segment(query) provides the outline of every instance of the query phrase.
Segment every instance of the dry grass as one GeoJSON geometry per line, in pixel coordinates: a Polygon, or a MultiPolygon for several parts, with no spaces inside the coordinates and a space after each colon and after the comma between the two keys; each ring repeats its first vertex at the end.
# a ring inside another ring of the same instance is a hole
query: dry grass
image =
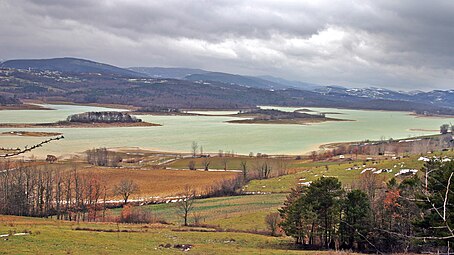
{"type": "Polygon", "coordinates": [[[109,168],[91,167],[80,170],[80,173],[97,175],[102,180],[106,181],[108,186],[112,186],[119,183],[123,179],[131,179],[140,187],[140,193],[134,197],[145,197],[156,196],[165,197],[178,195],[179,193],[183,192],[185,186],[189,185],[196,189],[197,193],[203,193],[214,184],[223,180],[236,177],[236,173],[228,172],[210,172],[183,170],[143,170],[118,168],[109,168]]]}

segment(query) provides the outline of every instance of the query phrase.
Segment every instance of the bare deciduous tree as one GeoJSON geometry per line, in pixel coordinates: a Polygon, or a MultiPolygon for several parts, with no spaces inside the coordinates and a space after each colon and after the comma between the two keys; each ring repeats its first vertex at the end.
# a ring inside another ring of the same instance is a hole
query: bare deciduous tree
{"type": "Polygon", "coordinates": [[[366,171],[365,173],[361,175],[358,184],[357,182],[358,187],[356,188],[358,188],[366,193],[370,201],[374,201],[378,190],[382,188],[383,188],[384,178],[372,173],[371,171],[366,171]]]}
{"type": "Polygon", "coordinates": [[[265,161],[257,166],[258,178],[261,179],[265,179],[269,178],[272,170],[271,164],[270,166],[269,162],[265,161]]]}
{"type": "Polygon", "coordinates": [[[240,162],[241,169],[243,177],[243,182],[246,182],[248,177],[247,161],[244,161],[244,160],[240,162]]]}
{"type": "Polygon", "coordinates": [[[122,160],[122,159],[117,153],[110,151],[109,151],[105,148],[98,148],[94,149],[88,150],[86,152],[87,163],[99,166],[104,166],[117,167],[122,160]]]}
{"type": "Polygon", "coordinates": [[[196,165],[194,160],[190,160],[188,163],[188,166],[189,170],[196,170],[196,165]]]}
{"type": "Polygon", "coordinates": [[[280,176],[288,174],[288,162],[287,160],[283,158],[279,158],[276,163],[277,170],[277,174],[280,176]]]}
{"type": "Polygon", "coordinates": [[[197,154],[197,151],[199,147],[197,142],[195,141],[193,141],[191,145],[192,152],[192,156],[195,158],[197,154]]]}
{"type": "Polygon", "coordinates": [[[139,188],[138,186],[133,180],[129,179],[122,179],[119,184],[115,185],[114,184],[113,191],[114,195],[118,195],[121,196],[124,201],[124,204],[126,204],[130,196],[135,193],[139,192],[139,188]]]}
{"type": "Polygon", "coordinates": [[[227,167],[229,159],[227,156],[224,156],[222,159],[223,167],[226,172],[227,168],[227,167]]]}
{"type": "Polygon", "coordinates": [[[211,162],[208,158],[204,158],[203,162],[204,170],[207,171],[209,170],[209,166],[211,162]]]}
{"type": "Polygon", "coordinates": [[[194,206],[194,200],[196,195],[195,191],[191,186],[187,185],[186,184],[183,191],[180,195],[180,201],[176,204],[179,215],[183,218],[184,222],[184,226],[188,226],[188,217],[191,211],[193,210],[194,206]]]}
{"type": "Polygon", "coordinates": [[[278,212],[273,212],[265,216],[265,222],[267,226],[270,231],[272,236],[275,236],[277,233],[278,228],[280,220],[280,217],[278,212]]]}
{"type": "Polygon", "coordinates": [[[100,209],[99,202],[101,194],[101,181],[98,176],[91,174],[80,174],[75,166],[70,170],[65,169],[60,165],[32,165],[21,162],[15,162],[13,165],[7,162],[3,165],[0,161],[0,214],[8,214],[24,216],[48,217],[54,214],[57,219],[76,220],[96,220],[97,216],[97,210],[100,209]]]}
{"type": "Polygon", "coordinates": [[[317,159],[317,152],[316,151],[312,151],[310,155],[310,158],[314,161],[318,160],[317,159]]]}

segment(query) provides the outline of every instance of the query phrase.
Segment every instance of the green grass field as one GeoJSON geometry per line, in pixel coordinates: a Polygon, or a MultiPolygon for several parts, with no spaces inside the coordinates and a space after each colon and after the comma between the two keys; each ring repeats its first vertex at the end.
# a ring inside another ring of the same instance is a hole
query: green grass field
{"type": "MultiPolygon", "coordinates": [[[[269,194],[267,195],[250,195],[201,199],[195,200],[194,208],[189,218],[189,223],[194,223],[194,214],[200,218],[199,222],[203,224],[216,225],[224,229],[247,230],[251,231],[258,230],[265,231],[266,227],[264,220],[266,215],[271,212],[275,212],[282,206],[287,194],[269,194]]],[[[183,222],[174,203],[165,204],[151,205],[142,207],[151,212],[159,218],[176,225],[181,225],[183,222]]],[[[121,209],[115,209],[113,214],[118,214],[121,209]]]]}
{"type": "MultiPolygon", "coordinates": [[[[360,178],[362,170],[366,168],[387,169],[392,169],[392,173],[382,173],[378,175],[386,180],[391,178],[402,169],[410,168],[411,169],[421,169],[423,165],[423,161],[418,161],[419,156],[414,155],[407,158],[397,159],[379,160],[376,164],[371,161],[355,161],[346,163],[332,162],[315,162],[312,164],[307,162],[294,165],[299,167],[299,169],[296,173],[268,179],[260,180],[253,180],[246,185],[244,190],[250,192],[289,192],[291,188],[295,187],[298,182],[304,182],[313,181],[323,176],[336,177],[345,185],[351,186],[360,178]],[[351,168],[355,166],[359,167],[359,169],[351,170],[346,170],[347,168],[351,168]]],[[[450,155],[453,153],[449,152],[442,155],[450,155]]]]}
{"type": "Polygon", "coordinates": [[[336,254],[332,252],[308,251],[293,250],[292,239],[285,237],[273,237],[254,234],[227,232],[211,232],[175,231],[175,227],[160,225],[143,225],[103,223],[81,223],[58,221],[54,220],[0,215],[0,234],[28,231],[32,233],[24,236],[13,236],[0,239],[0,254],[183,254],[181,250],[174,248],[164,248],[158,246],[169,244],[190,244],[194,247],[187,253],[192,254],[336,254]],[[137,231],[135,232],[105,232],[81,230],[75,228],[86,228],[92,230],[110,230],[137,231]]]}

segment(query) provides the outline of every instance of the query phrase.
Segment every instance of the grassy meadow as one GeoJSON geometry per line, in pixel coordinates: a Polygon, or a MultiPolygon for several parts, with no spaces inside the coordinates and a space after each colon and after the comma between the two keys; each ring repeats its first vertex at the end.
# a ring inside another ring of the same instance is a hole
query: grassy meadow
{"type": "MultiPolygon", "coordinates": [[[[266,231],[265,216],[271,212],[275,212],[282,206],[287,194],[267,194],[265,195],[248,195],[199,199],[195,200],[194,204],[194,208],[191,212],[189,219],[189,224],[194,223],[195,217],[198,217],[199,223],[202,224],[217,226],[223,229],[229,229],[245,231],[266,231]]],[[[152,212],[156,217],[172,224],[179,225],[183,223],[182,219],[179,214],[178,209],[174,203],[149,205],[141,207],[146,210],[152,212]]],[[[114,215],[119,214],[120,209],[113,210],[114,215]]]]}
{"type": "Polygon", "coordinates": [[[187,231],[188,229],[166,225],[146,225],[103,223],[79,223],[33,218],[0,215],[0,234],[29,232],[29,234],[21,236],[12,236],[0,239],[0,254],[182,254],[181,249],[173,248],[174,244],[189,244],[193,245],[192,249],[187,253],[192,254],[328,254],[338,254],[331,252],[309,251],[293,250],[292,239],[285,237],[274,237],[247,233],[225,232],[209,232],[187,231]],[[170,243],[171,248],[160,247],[170,243]],[[104,232],[106,231],[122,231],[120,232],[104,232]]]}
{"type": "MultiPolygon", "coordinates": [[[[288,192],[299,183],[313,181],[323,176],[328,177],[336,177],[345,185],[350,186],[354,186],[356,181],[358,181],[361,175],[361,171],[366,168],[386,169],[390,169],[393,171],[389,173],[382,173],[377,176],[381,177],[385,181],[390,179],[402,169],[422,169],[424,162],[422,161],[418,161],[419,155],[412,155],[412,156],[396,159],[387,158],[389,159],[363,160],[356,160],[349,162],[306,162],[294,164],[291,167],[295,173],[267,179],[250,181],[244,188],[245,191],[250,192],[288,192]],[[347,169],[357,167],[358,169],[347,170],[347,169]]],[[[452,152],[447,152],[437,155],[452,155],[452,152]]]]}

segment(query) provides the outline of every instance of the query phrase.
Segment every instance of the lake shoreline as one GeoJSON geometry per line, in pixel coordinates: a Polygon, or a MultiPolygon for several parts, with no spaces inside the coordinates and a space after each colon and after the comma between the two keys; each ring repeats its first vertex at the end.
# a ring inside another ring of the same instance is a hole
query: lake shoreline
{"type": "Polygon", "coordinates": [[[62,133],[56,132],[42,132],[24,131],[11,131],[7,132],[4,132],[0,133],[0,136],[15,136],[42,137],[49,137],[62,135],[62,133]]]}
{"type": "MultiPolygon", "coordinates": [[[[411,117],[406,111],[402,113],[370,111],[339,111],[340,115],[326,116],[338,119],[347,119],[356,121],[329,121],[303,125],[277,123],[273,125],[254,124],[250,125],[236,125],[225,122],[232,120],[244,120],[248,117],[245,113],[241,116],[232,112],[190,112],[191,116],[169,116],[169,114],[147,114],[140,118],[145,122],[162,124],[164,128],[149,128],[145,126],[160,126],[156,124],[80,124],[70,125],[54,124],[70,115],[88,112],[106,111],[107,110],[94,107],[43,105],[55,109],[55,111],[1,111],[0,120],[6,124],[0,124],[0,132],[23,131],[32,131],[63,132],[66,138],[64,142],[67,146],[63,148],[57,144],[47,146],[32,153],[41,156],[46,154],[63,155],[75,154],[90,148],[104,147],[108,148],[119,147],[139,147],[159,151],[183,153],[190,151],[192,141],[196,141],[206,152],[233,151],[245,155],[251,152],[272,155],[284,154],[289,155],[302,155],[315,151],[322,150],[318,147],[334,142],[351,141],[377,140],[381,137],[405,138],[436,133],[429,131],[437,129],[442,123],[449,123],[450,119],[443,120],[411,117]],[[392,124],[392,132],[386,132],[383,128],[392,124]],[[122,129],[131,126],[139,126],[138,128],[122,129]]],[[[3,146],[16,148],[18,146],[23,147],[39,137],[15,136],[1,136],[0,140],[3,146]]],[[[308,109],[316,112],[336,112],[337,109],[308,109]]],[[[283,111],[294,111],[294,108],[284,108],[283,111]]],[[[302,108],[297,108],[303,111],[308,111],[302,108]]],[[[132,111],[127,113],[133,115],[132,111]]]]}
{"type": "Polygon", "coordinates": [[[0,111],[5,110],[53,110],[53,109],[41,106],[42,105],[23,103],[25,104],[9,105],[0,105],[0,111]]]}
{"type": "Polygon", "coordinates": [[[245,124],[274,124],[293,125],[306,125],[315,124],[332,121],[355,121],[353,120],[336,119],[332,118],[319,119],[311,118],[302,118],[300,119],[282,119],[270,120],[252,119],[234,120],[226,121],[226,123],[245,124]]]}
{"type": "MultiPolygon", "coordinates": [[[[92,103],[86,103],[82,104],[66,101],[47,101],[26,99],[22,100],[25,104],[17,105],[12,105],[0,106],[0,110],[54,110],[54,109],[45,107],[38,104],[59,104],[64,105],[87,106],[110,108],[121,109],[127,111],[132,114],[137,115],[169,116],[226,116],[237,117],[238,114],[222,115],[191,113],[185,111],[237,111],[251,109],[249,108],[239,108],[235,109],[229,108],[205,108],[183,109],[179,109],[183,112],[177,113],[155,112],[139,112],[140,107],[126,104],[114,104],[92,103]]],[[[327,108],[343,110],[352,110],[380,112],[404,112],[411,116],[418,118],[454,118],[454,115],[446,115],[440,114],[426,115],[413,112],[398,110],[369,109],[357,108],[322,107],[317,106],[291,106],[291,108],[300,108],[295,111],[302,112],[316,112],[307,108],[313,108],[317,109],[322,108],[327,108]]],[[[265,105],[267,106],[256,106],[259,107],[290,107],[288,106],[265,105]]],[[[335,112],[322,112],[326,114],[342,114],[335,112]]]]}
{"type": "Polygon", "coordinates": [[[160,124],[146,122],[142,122],[120,123],[87,123],[73,122],[75,123],[69,122],[56,122],[54,123],[30,123],[32,124],[26,123],[0,123],[0,128],[98,128],[121,127],[142,127],[159,126],[163,126],[160,124]]]}
{"type": "MultiPolygon", "coordinates": [[[[47,101],[37,100],[25,99],[27,100],[22,100],[25,104],[34,105],[40,106],[41,104],[58,105],[65,105],[84,106],[101,107],[106,108],[110,108],[123,110],[128,111],[134,111],[140,108],[132,105],[116,104],[109,104],[89,103],[83,103],[83,104],[66,101],[61,101],[57,100],[53,101],[47,101]]],[[[55,109],[47,108],[50,110],[54,110],[55,109]]]]}
{"type": "Polygon", "coordinates": [[[454,118],[454,115],[448,115],[438,114],[428,115],[415,113],[411,113],[408,115],[413,116],[417,118],[433,118],[437,119],[446,118],[454,118]]]}

